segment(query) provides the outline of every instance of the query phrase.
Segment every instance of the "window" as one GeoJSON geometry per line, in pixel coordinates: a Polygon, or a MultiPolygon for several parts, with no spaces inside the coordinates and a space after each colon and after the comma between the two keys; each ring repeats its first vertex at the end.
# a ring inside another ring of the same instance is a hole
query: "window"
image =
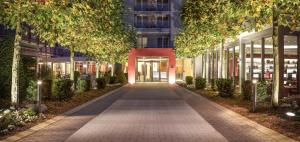
{"type": "Polygon", "coordinates": [[[158,47],[163,48],[169,47],[169,38],[167,37],[160,37],[157,39],[158,47]]]}
{"type": "Polygon", "coordinates": [[[143,48],[147,47],[148,43],[148,38],[146,37],[138,37],[137,44],[138,49],[139,48],[143,48]]]}

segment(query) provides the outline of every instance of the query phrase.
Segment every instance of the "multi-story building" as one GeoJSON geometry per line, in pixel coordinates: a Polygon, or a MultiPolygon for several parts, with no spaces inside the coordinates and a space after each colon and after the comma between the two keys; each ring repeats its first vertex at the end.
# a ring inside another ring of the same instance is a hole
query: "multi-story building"
{"type": "Polygon", "coordinates": [[[128,13],[125,17],[125,21],[130,24],[134,26],[137,32],[138,37],[134,48],[132,48],[129,54],[128,67],[128,77],[130,83],[141,82],[165,82],[174,83],[175,79],[176,61],[173,49],[174,45],[173,43],[175,35],[180,27],[180,18],[179,13],[181,5],[181,0],[126,0],[125,5],[128,9],[128,13]]]}

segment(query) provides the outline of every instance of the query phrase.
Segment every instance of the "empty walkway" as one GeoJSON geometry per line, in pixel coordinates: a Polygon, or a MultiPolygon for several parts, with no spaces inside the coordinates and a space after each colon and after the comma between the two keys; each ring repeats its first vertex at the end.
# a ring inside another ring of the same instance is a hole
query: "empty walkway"
{"type": "Polygon", "coordinates": [[[238,115],[233,115],[223,108],[215,104],[200,96],[197,96],[178,86],[165,84],[138,84],[131,86],[129,85],[124,87],[120,90],[102,99],[96,101],[62,120],[59,121],[46,128],[23,139],[20,141],[58,141],[79,142],[83,141],[98,142],[207,142],[246,141],[276,141],[281,140],[286,141],[290,140],[275,132],[269,130],[248,120],[238,115]],[[273,137],[275,133],[278,137],[273,137]]]}

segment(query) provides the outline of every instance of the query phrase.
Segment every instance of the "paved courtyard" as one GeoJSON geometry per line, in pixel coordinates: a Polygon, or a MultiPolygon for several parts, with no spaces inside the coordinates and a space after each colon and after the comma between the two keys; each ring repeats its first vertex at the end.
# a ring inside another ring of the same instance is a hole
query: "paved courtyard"
{"type": "Polygon", "coordinates": [[[178,142],[222,142],[231,141],[242,142],[247,141],[251,142],[286,141],[291,141],[291,140],[273,131],[261,126],[210,101],[200,96],[196,95],[182,88],[175,85],[161,84],[137,84],[135,85],[128,85],[101,99],[96,100],[77,111],[43,129],[36,132],[20,140],[21,142],[32,141],[40,141],[44,142],[51,141],[84,142],[178,142]]]}

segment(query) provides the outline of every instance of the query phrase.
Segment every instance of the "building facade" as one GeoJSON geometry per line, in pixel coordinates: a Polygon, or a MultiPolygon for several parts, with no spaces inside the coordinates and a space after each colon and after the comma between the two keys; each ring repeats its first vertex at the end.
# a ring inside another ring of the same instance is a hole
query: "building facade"
{"type": "Polygon", "coordinates": [[[126,0],[124,5],[128,8],[128,12],[125,17],[125,21],[131,25],[135,27],[138,36],[137,41],[134,48],[132,48],[129,54],[128,65],[128,78],[130,83],[141,82],[165,82],[174,83],[176,79],[176,60],[175,55],[173,50],[174,44],[174,37],[180,27],[180,16],[179,16],[181,4],[181,0],[126,0]]]}

